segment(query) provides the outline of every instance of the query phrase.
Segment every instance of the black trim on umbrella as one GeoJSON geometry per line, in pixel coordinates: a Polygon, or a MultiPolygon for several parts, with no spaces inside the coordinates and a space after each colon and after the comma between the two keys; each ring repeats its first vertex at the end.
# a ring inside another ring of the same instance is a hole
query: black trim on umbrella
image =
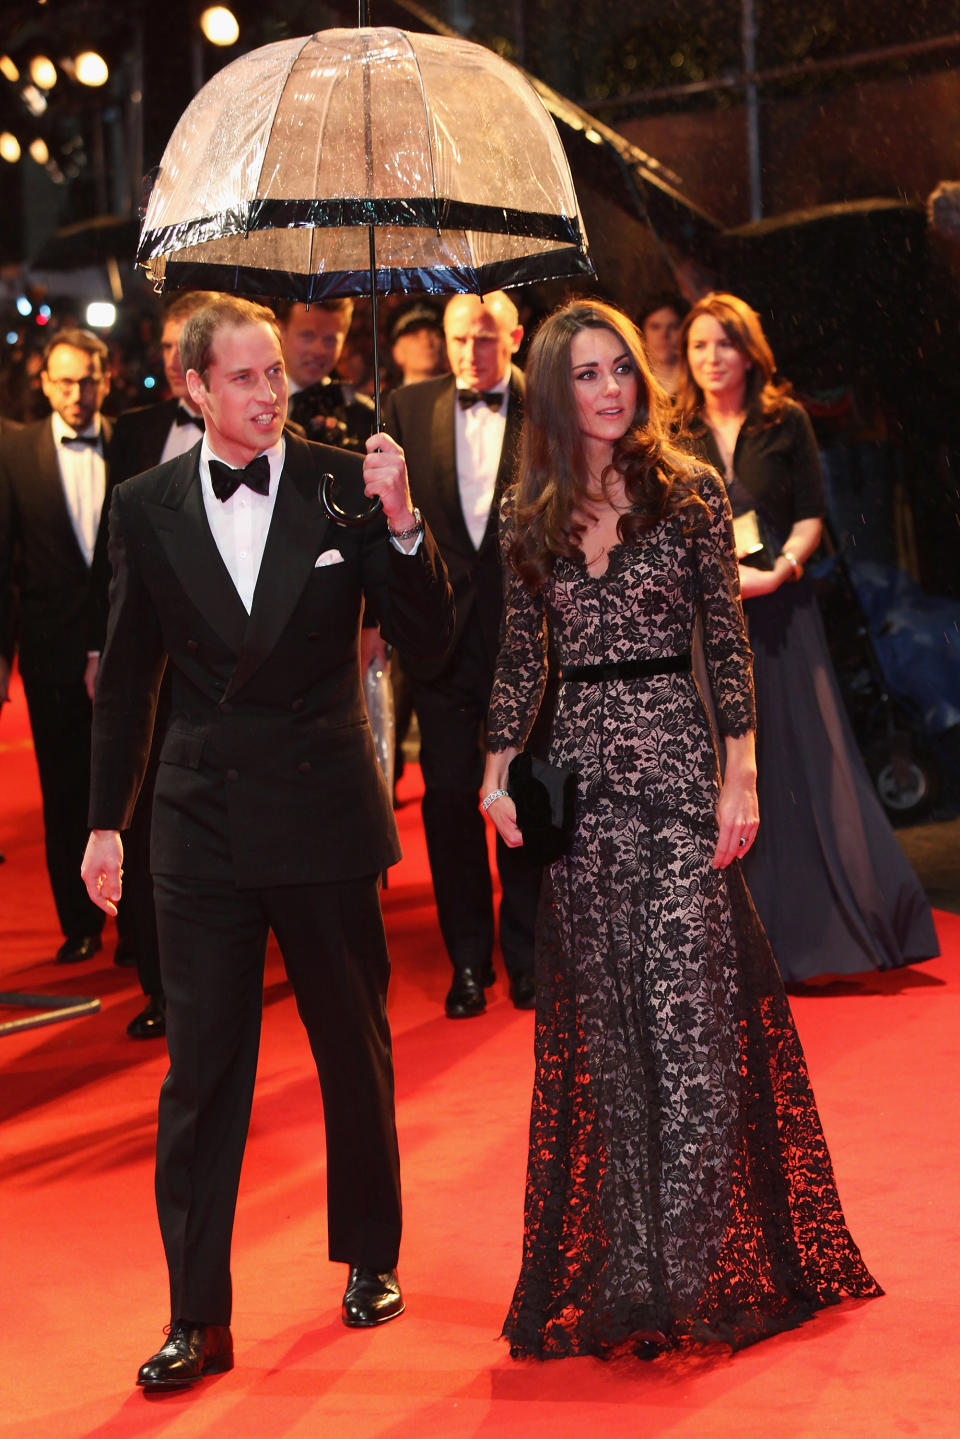
{"type": "Polygon", "coordinates": [[[193,245],[261,230],[308,228],[354,228],[371,226],[466,231],[557,241],[582,247],[583,239],[576,217],[425,197],[421,198],[265,200],[248,201],[216,214],[146,231],[141,238],[136,259],[142,264],[154,256],[193,245]]]}
{"type": "MultiPolygon", "coordinates": [[[[369,271],[328,271],[310,276],[287,271],[195,261],[166,259],[161,285],[162,290],[194,287],[261,297],[279,297],[305,304],[349,296],[370,296],[369,271]]],[[[377,267],[377,290],[383,294],[425,293],[438,295],[460,293],[485,294],[495,289],[570,277],[576,274],[593,277],[594,269],[589,257],[580,249],[566,249],[533,256],[497,261],[477,267],[416,269],[377,267]]]]}

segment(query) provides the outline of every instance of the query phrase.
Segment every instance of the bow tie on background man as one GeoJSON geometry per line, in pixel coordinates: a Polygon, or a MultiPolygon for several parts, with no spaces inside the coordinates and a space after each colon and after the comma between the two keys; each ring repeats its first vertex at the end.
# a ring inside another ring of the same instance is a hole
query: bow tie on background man
{"type": "Polygon", "coordinates": [[[61,444],[68,446],[88,446],[92,448],[100,449],[100,433],[91,435],[78,434],[74,435],[62,434],[60,440],[61,444]]]}
{"type": "Polygon", "coordinates": [[[225,502],[244,484],[257,493],[265,496],[269,494],[270,472],[269,458],[265,455],[259,455],[242,468],[234,468],[212,458],[208,461],[213,491],[218,500],[225,502]]]}
{"type": "Polygon", "coordinates": [[[471,388],[458,388],[457,393],[458,402],[461,408],[467,409],[479,403],[483,402],[492,410],[501,408],[503,397],[503,391],[492,390],[481,392],[471,388]]]}
{"type": "Polygon", "coordinates": [[[174,416],[177,427],[181,427],[190,424],[196,425],[203,432],[205,427],[202,416],[192,413],[183,406],[178,406],[174,416]]]}

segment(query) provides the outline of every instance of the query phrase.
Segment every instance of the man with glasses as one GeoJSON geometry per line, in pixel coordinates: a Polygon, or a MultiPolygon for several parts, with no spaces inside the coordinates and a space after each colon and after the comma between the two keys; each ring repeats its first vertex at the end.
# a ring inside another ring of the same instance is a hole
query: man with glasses
{"type": "MultiPolygon", "coordinates": [[[[98,657],[89,650],[92,632],[90,569],[108,485],[106,457],[111,428],[99,411],[109,390],[106,347],[97,336],[83,329],[65,329],[54,335],[45,349],[41,384],[54,413],[5,437],[0,456],[0,634],[14,634],[29,713],[42,792],[47,866],[64,940],[55,957],[60,964],[86,960],[100,949],[104,913],[89,900],[78,873],[87,838],[86,815],[89,785],[92,696],[98,657]]],[[[6,691],[10,661],[0,656],[0,692],[6,691]]]]}

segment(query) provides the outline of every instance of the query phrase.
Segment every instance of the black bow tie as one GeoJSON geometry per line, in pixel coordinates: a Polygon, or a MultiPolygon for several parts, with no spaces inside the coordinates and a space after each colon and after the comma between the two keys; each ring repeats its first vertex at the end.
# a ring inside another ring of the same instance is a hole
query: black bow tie
{"type": "Polygon", "coordinates": [[[214,494],[222,503],[230,498],[243,484],[265,497],[269,493],[270,475],[269,458],[265,455],[259,455],[243,468],[234,468],[212,458],[209,461],[210,474],[214,494]]]}
{"type": "Polygon", "coordinates": [[[492,410],[500,410],[504,392],[493,390],[481,392],[471,388],[458,388],[457,392],[458,402],[461,408],[467,409],[482,401],[492,410]]]}
{"type": "Polygon", "coordinates": [[[175,423],[179,427],[190,424],[197,426],[203,432],[205,427],[203,417],[192,413],[182,406],[178,406],[175,415],[175,423]]]}
{"type": "Polygon", "coordinates": [[[88,446],[92,448],[100,449],[100,434],[89,435],[79,434],[74,435],[62,434],[60,442],[64,445],[70,446],[74,445],[81,446],[88,446]]]}

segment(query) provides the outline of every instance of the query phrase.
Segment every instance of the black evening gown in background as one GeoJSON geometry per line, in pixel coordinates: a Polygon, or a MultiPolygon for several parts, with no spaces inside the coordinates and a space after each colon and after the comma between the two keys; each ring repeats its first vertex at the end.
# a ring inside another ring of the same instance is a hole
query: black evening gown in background
{"type": "Polygon", "coordinates": [[[935,956],[940,951],[928,901],[887,819],[858,750],[835,677],[815,595],[807,578],[745,604],[754,668],[758,718],[758,786],[761,828],[758,840],[744,862],[744,875],[785,982],[798,982],[824,974],[846,975],[871,970],[886,970],[935,956]]]}
{"type": "MultiPolygon", "coordinates": [[[[737,1348],[799,1323],[823,1305],[879,1293],[845,1224],[800,1044],[770,951],[737,864],[714,870],[718,762],[700,694],[691,675],[671,674],[643,679],[561,684],[550,757],[579,771],[578,819],[571,851],[545,871],[537,938],[536,1072],[531,1120],[522,1268],[504,1330],[514,1354],[542,1357],[615,1353],[643,1342],[724,1341],[737,1348]]],[[[674,517],[635,542],[612,548],[606,573],[592,577],[583,564],[561,558],[536,599],[513,574],[508,578],[504,638],[490,710],[488,743],[496,750],[525,743],[546,672],[547,629],[561,665],[684,654],[690,649],[698,592],[702,597],[706,656],[721,729],[739,735],[753,726],[751,683],[726,495],[718,479],[707,471],[700,481],[710,520],[698,536],[687,537],[674,517]]],[[[508,502],[504,517],[504,543],[512,533],[508,502]]]]}
{"type": "MultiPolygon", "coordinates": [[[[760,831],[744,863],[744,874],[784,981],[799,982],[825,974],[847,975],[870,970],[886,970],[935,956],[939,949],[929,905],[885,815],[857,747],[836,680],[814,591],[807,577],[744,603],[753,655],[758,724],[757,743],[760,831]]],[[[764,430],[747,421],[736,446],[729,490],[734,515],[756,507],[778,550],[796,520],[823,514],[819,460],[811,427],[801,407],[789,401],[782,421],[764,430]]],[[[710,431],[702,428],[698,449],[715,466],[720,458],[710,431]]]]}

